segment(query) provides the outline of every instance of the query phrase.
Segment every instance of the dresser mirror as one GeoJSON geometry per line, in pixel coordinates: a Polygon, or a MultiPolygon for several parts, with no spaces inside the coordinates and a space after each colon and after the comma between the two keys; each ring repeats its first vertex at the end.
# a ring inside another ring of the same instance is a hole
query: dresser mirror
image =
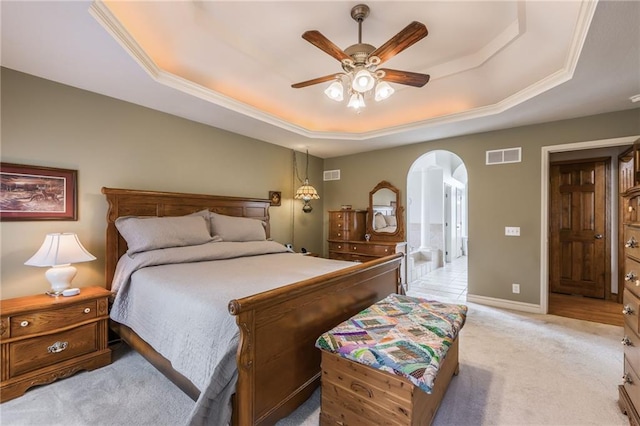
{"type": "Polygon", "coordinates": [[[367,231],[372,241],[404,241],[405,235],[403,216],[404,209],[401,205],[401,201],[400,192],[397,188],[386,181],[382,181],[370,192],[369,199],[369,205],[367,217],[367,231]]]}

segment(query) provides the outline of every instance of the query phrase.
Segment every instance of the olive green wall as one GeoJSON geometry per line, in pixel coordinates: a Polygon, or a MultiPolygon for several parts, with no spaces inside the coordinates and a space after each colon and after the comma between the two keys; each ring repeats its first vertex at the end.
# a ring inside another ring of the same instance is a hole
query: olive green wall
{"type": "MultiPolygon", "coordinates": [[[[105,221],[107,204],[100,191],[103,186],[111,187],[268,198],[268,190],[282,190],[282,206],[270,208],[272,238],[283,243],[293,242],[296,249],[303,247],[319,253],[322,249],[322,200],[325,196],[319,186],[321,200],[313,201],[314,211],[303,215],[300,201],[291,199],[298,184],[293,175],[293,156],[291,150],[128,103],[2,68],[0,77],[1,93],[1,160],[7,162],[78,170],[79,221],[52,221],[4,222],[0,224],[1,246],[1,299],[44,292],[49,286],[44,277],[45,269],[22,265],[39,247],[47,232],[76,232],[87,249],[97,257],[96,261],[77,264],[78,275],[73,283],[78,286],[95,285],[104,286],[105,221]]],[[[322,159],[310,157],[309,173],[311,182],[322,182],[322,159]]],[[[298,154],[299,173],[304,174],[304,155],[298,154]]]]}
{"type": "MultiPolygon", "coordinates": [[[[75,169],[79,172],[79,221],[0,222],[1,250],[0,297],[4,299],[44,291],[48,286],[42,269],[22,265],[38,248],[47,232],[77,232],[83,244],[99,259],[77,265],[79,272],[74,284],[81,286],[93,284],[104,285],[104,243],[106,203],[100,191],[101,186],[267,198],[269,190],[281,190],[283,195],[283,206],[270,208],[272,237],[283,243],[293,241],[295,247],[326,253],[327,210],[351,203],[355,209],[368,206],[368,193],[380,180],[387,180],[399,187],[405,197],[407,174],[413,162],[423,154],[441,149],[456,153],[464,162],[469,175],[469,294],[485,298],[540,305],[541,259],[541,149],[545,146],[640,135],[640,109],[440,140],[324,160],[310,156],[309,178],[319,191],[322,200],[313,201],[314,211],[308,215],[301,212],[301,202],[292,200],[293,191],[299,186],[293,175],[291,150],[100,95],[66,86],[3,68],[0,75],[1,95],[1,161],[6,162],[75,169]],[[485,166],[485,150],[523,147],[523,163],[485,166]],[[322,170],[341,169],[341,180],[322,183],[322,170]],[[522,237],[517,238],[504,236],[504,226],[521,226],[522,237]],[[520,295],[511,294],[511,283],[520,283],[520,295]]],[[[299,173],[304,174],[304,155],[298,154],[299,173]]]]}
{"type": "MultiPolygon", "coordinates": [[[[574,143],[640,135],[640,108],[620,112],[458,137],[341,157],[326,159],[324,165],[325,170],[341,169],[341,180],[325,182],[324,189],[325,194],[324,205],[326,210],[339,209],[342,204],[352,204],[354,208],[367,208],[369,191],[381,180],[389,181],[401,190],[402,203],[406,205],[406,183],[409,170],[414,161],[424,154],[434,150],[447,150],[453,152],[463,160],[468,172],[469,240],[468,277],[468,293],[483,298],[505,300],[523,304],[540,305],[541,285],[541,150],[543,146],[574,143]],[[485,165],[485,150],[522,147],[522,162],[518,163],[489,166],[485,165]],[[520,226],[521,237],[504,237],[504,226],[520,226]],[[520,283],[521,294],[512,294],[511,283],[520,283]]],[[[328,218],[325,213],[325,236],[328,218]]]]}

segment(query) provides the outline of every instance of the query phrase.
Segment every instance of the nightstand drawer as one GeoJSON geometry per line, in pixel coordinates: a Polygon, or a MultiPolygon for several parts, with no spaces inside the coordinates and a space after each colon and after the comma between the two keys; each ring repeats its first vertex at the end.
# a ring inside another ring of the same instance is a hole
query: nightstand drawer
{"type": "Polygon", "coordinates": [[[18,375],[98,350],[97,331],[97,323],[94,322],[68,331],[16,342],[9,345],[10,361],[10,378],[18,375]]]}
{"type": "Polygon", "coordinates": [[[16,337],[54,330],[67,325],[93,319],[97,317],[97,300],[88,300],[73,305],[62,308],[17,315],[11,317],[10,321],[11,337],[16,337]]]}

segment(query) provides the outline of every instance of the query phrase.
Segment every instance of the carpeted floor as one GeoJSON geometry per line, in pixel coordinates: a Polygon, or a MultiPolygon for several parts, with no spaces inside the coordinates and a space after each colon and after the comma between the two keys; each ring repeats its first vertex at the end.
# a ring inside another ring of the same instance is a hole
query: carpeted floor
{"type": "MultiPolygon", "coordinates": [[[[469,315],[460,339],[460,374],[453,379],[436,417],[433,425],[628,425],[628,420],[617,407],[617,386],[621,381],[623,357],[620,341],[623,331],[621,327],[600,324],[548,315],[526,314],[473,304],[469,304],[469,315]]],[[[123,346],[114,352],[114,363],[94,372],[84,372],[49,385],[31,389],[24,396],[0,405],[0,425],[181,425],[194,403],[136,353],[123,346]]],[[[319,395],[319,390],[289,418],[281,420],[280,426],[318,425],[319,395]]]]}

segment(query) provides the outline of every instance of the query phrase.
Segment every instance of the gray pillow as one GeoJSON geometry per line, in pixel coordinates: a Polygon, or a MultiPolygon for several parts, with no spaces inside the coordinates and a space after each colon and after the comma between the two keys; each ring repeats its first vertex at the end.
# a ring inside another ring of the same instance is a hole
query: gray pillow
{"type": "Polygon", "coordinates": [[[211,229],[212,235],[221,237],[223,241],[239,242],[256,241],[262,241],[266,240],[266,234],[264,222],[256,219],[223,215],[212,212],[210,213],[211,229]]]}
{"type": "Polygon", "coordinates": [[[209,234],[211,234],[211,224],[209,219],[210,215],[210,211],[208,209],[204,209],[190,214],[187,216],[200,216],[204,218],[209,234]]]}
{"type": "Polygon", "coordinates": [[[131,256],[136,253],[150,250],[203,244],[213,240],[209,232],[206,221],[202,215],[191,215],[174,217],[154,217],[144,218],[129,216],[116,219],[115,224],[120,233],[126,241],[128,246],[127,254],[131,256]]]}

